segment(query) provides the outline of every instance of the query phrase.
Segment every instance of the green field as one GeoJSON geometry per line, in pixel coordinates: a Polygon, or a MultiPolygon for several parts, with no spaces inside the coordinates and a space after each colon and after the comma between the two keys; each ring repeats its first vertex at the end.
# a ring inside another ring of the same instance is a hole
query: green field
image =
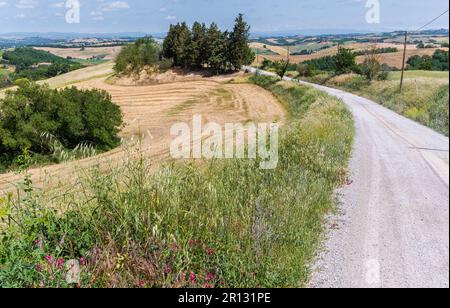
{"type": "Polygon", "coordinates": [[[278,54],[268,49],[256,48],[252,48],[252,50],[255,54],[262,55],[276,55],[278,54]]]}
{"type": "Polygon", "coordinates": [[[291,52],[291,53],[295,53],[299,52],[303,50],[312,51],[314,52],[319,50],[324,47],[326,47],[328,48],[332,46],[332,44],[324,44],[314,43],[310,43],[308,44],[302,44],[294,46],[290,48],[291,52]]]}
{"type": "MultiPolygon", "coordinates": [[[[405,74],[405,78],[408,79],[436,79],[440,81],[449,81],[449,72],[447,71],[406,71],[405,74]]],[[[389,75],[389,80],[394,81],[398,80],[399,81],[401,76],[401,72],[391,72],[389,75]]]]}

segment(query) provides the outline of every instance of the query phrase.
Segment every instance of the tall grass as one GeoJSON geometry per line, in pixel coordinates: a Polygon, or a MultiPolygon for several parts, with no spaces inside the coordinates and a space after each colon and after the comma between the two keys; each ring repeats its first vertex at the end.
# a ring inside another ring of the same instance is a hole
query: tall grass
{"type": "MultiPolygon", "coordinates": [[[[276,170],[260,170],[258,162],[251,160],[218,160],[197,164],[168,164],[155,173],[150,171],[151,162],[141,155],[135,160],[125,159],[120,166],[106,173],[97,169],[89,170],[80,180],[80,187],[64,194],[53,195],[34,191],[29,180],[23,182],[19,199],[10,195],[0,201],[0,215],[5,225],[0,248],[0,286],[65,287],[63,262],[69,259],[81,259],[82,267],[81,287],[302,287],[308,282],[309,267],[321,237],[324,217],[333,207],[333,190],[344,182],[353,136],[353,123],[349,113],[340,102],[309,87],[272,82],[266,85],[285,105],[291,117],[283,130],[280,142],[280,161],[276,170]]],[[[252,79],[257,84],[261,79],[252,79]]]]}

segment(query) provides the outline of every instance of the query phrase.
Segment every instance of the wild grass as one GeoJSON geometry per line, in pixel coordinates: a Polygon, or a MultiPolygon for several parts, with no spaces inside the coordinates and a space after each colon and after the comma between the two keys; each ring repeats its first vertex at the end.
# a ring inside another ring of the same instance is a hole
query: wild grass
{"type": "Polygon", "coordinates": [[[35,191],[27,175],[27,153],[20,158],[25,178],[20,184],[19,198],[8,195],[0,200],[0,216],[5,227],[1,236],[0,257],[0,287],[66,287],[64,262],[70,259],[81,260],[81,287],[302,287],[307,283],[310,272],[309,267],[321,238],[324,218],[334,205],[333,190],[344,182],[354,133],[352,118],[341,102],[309,87],[278,82],[261,77],[256,77],[251,80],[273,92],[289,111],[290,119],[283,129],[279,147],[280,162],[275,170],[260,170],[258,161],[234,159],[209,161],[204,163],[168,164],[155,173],[150,171],[151,162],[142,155],[138,148],[128,157],[139,157],[133,160],[126,159],[117,167],[107,173],[95,168],[80,176],[79,187],[63,194],[53,195],[44,191],[35,191]]]}

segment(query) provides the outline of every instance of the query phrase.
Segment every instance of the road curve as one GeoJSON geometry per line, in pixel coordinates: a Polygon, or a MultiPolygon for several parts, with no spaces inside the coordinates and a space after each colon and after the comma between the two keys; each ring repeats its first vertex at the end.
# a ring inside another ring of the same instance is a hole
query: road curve
{"type": "Polygon", "coordinates": [[[360,288],[449,287],[449,138],[429,129],[369,100],[346,92],[317,85],[311,85],[321,90],[342,99],[352,113],[355,121],[356,133],[353,156],[350,163],[350,184],[339,191],[340,200],[339,213],[330,217],[330,226],[323,253],[319,256],[310,286],[324,288],[334,287],[341,288],[356,287],[360,288]]]}

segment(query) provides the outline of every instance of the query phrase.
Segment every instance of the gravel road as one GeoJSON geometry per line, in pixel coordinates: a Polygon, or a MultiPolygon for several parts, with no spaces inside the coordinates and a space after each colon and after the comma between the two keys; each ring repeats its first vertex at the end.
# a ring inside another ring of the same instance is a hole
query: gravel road
{"type": "Polygon", "coordinates": [[[356,128],[356,136],[353,155],[350,165],[350,184],[339,191],[340,203],[338,213],[330,217],[328,234],[323,251],[319,257],[310,286],[322,288],[355,288],[449,287],[449,139],[429,129],[371,101],[346,92],[317,85],[312,85],[317,88],[342,99],[354,116],[356,128]]]}

